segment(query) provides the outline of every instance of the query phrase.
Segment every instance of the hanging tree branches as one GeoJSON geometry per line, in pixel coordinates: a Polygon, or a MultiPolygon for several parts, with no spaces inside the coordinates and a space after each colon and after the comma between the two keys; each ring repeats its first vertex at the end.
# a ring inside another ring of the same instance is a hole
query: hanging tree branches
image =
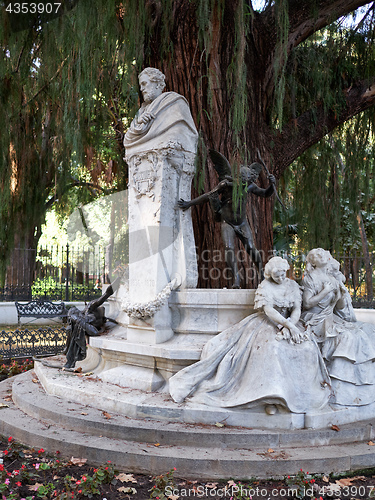
{"type": "MultiPolygon", "coordinates": [[[[5,12],[1,11],[0,34],[2,55],[0,59],[0,97],[6,130],[0,135],[1,151],[0,165],[1,187],[0,256],[3,260],[15,243],[15,226],[26,242],[27,231],[34,236],[42,218],[45,203],[51,196],[51,189],[58,191],[71,182],[72,170],[91,164],[108,166],[111,159],[119,163],[123,172],[121,145],[122,134],[138,105],[137,71],[148,65],[157,67],[166,74],[167,89],[181,93],[187,98],[200,133],[201,148],[195,189],[211,190],[217,182],[216,173],[206,160],[205,149],[212,148],[220,151],[235,165],[255,161],[257,148],[271,171],[278,179],[292,162],[329,132],[365,110],[373,109],[375,95],[373,3],[365,0],[278,0],[265,2],[264,8],[257,12],[251,0],[104,0],[80,0],[71,11],[40,26],[17,32],[11,32],[5,12]],[[343,26],[342,17],[365,5],[368,11],[363,19],[343,26]],[[107,135],[112,129],[117,142],[113,149],[108,146],[107,135]]],[[[248,211],[258,247],[268,254],[272,249],[272,223],[273,199],[252,199],[248,211]]],[[[207,206],[200,206],[194,212],[196,241],[199,255],[221,247],[220,233],[207,206]]],[[[205,279],[201,274],[200,286],[224,286],[223,280],[205,279]]],[[[268,182],[263,174],[260,183],[264,185],[268,182]]]]}

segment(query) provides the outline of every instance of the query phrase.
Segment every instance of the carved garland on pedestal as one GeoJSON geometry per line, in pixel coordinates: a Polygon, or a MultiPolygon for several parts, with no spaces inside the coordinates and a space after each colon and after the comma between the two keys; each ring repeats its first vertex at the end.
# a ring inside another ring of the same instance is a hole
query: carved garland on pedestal
{"type": "Polygon", "coordinates": [[[134,317],[140,319],[145,319],[154,316],[157,311],[167,302],[171,293],[174,289],[178,288],[179,284],[178,280],[179,279],[175,278],[165,286],[161,292],[151,301],[144,303],[139,303],[131,304],[128,299],[123,300],[121,304],[122,308],[130,317],[134,317]]]}

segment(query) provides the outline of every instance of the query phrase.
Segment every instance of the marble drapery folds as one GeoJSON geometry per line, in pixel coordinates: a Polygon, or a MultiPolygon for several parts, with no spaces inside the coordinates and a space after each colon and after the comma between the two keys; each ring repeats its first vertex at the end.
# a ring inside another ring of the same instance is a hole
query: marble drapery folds
{"type": "Polygon", "coordinates": [[[187,100],[182,96],[174,92],[164,92],[150,103],[142,105],[128,130],[125,135],[124,142],[127,158],[145,151],[165,148],[172,142],[180,144],[182,149],[187,152],[196,153],[196,148],[198,135],[194,122],[192,118],[187,100]],[[155,118],[145,123],[140,119],[144,113],[151,113],[155,118]]]}
{"type": "MultiPolygon", "coordinates": [[[[299,286],[287,278],[281,285],[268,280],[263,281],[256,291],[255,307],[261,311],[244,319],[239,323],[222,332],[208,342],[203,349],[200,361],[180,371],[169,380],[170,395],[177,402],[182,402],[186,397],[192,402],[216,407],[247,408],[261,404],[277,404],[295,413],[301,413],[322,408],[328,403],[330,392],[328,375],[316,341],[309,339],[296,344],[284,338],[279,328],[262,310],[266,304],[274,308],[284,316],[288,315],[295,302],[301,301],[299,286]]],[[[302,324],[296,326],[303,331],[302,324]]]]}

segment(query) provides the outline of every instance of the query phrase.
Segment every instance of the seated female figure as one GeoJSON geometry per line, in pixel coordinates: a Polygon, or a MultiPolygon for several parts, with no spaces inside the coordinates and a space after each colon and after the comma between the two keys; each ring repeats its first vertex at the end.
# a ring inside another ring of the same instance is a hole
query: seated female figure
{"type": "Polygon", "coordinates": [[[310,251],[307,257],[306,271],[303,281],[303,312],[302,317],[309,333],[314,336],[321,347],[322,354],[332,381],[333,397],[332,402],[340,405],[357,406],[369,404],[375,401],[375,325],[356,321],[349,294],[344,284],[345,278],[339,270],[339,263],[325,250],[318,248],[310,251]]]}
{"type": "Polygon", "coordinates": [[[274,404],[282,406],[292,412],[302,413],[324,407],[328,401],[330,393],[330,380],[317,344],[307,336],[299,320],[301,311],[301,292],[298,284],[286,277],[286,272],[289,267],[287,261],[279,257],[274,257],[265,265],[265,279],[256,290],[255,299],[255,308],[259,311],[217,335],[206,344],[202,352],[200,361],[178,372],[169,380],[170,394],[176,402],[181,402],[187,398],[192,402],[217,407],[235,407],[247,408],[261,404],[274,404]]]}

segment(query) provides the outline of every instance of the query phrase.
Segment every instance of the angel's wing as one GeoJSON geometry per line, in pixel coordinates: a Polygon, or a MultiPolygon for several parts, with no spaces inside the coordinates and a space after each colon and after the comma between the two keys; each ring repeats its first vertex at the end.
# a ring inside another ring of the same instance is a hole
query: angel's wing
{"type": "Polygon", "coordinates": [[[209,152],[211,160],[213,161],[214,167],[217,172],[219,176],[219,181],[225,180],[225,176],[232,176],[231,166],[230,165],[227,159],[220,153],[215,150],[211,149],[209,152]]]}

